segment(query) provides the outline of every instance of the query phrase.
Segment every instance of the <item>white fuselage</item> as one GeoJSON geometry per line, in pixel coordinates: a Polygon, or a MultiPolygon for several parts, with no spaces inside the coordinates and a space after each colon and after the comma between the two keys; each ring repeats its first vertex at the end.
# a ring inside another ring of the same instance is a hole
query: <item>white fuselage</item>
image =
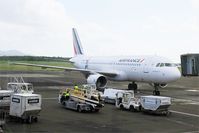
{"type": "Polygon", "coordinates": [[[161,83],[163,84],[175,81],[175,80],[179,79],[181,75],[177,67],[172,64],[171,61],[165,58],[157,56],[128,56],[108,57],[90,57],[82,55],[72,57],[71,61],[74,62],[75,67],[82,69],[86,69],[93,70],[93,74],[96,71],[110,72],[117,73],[117,76],[106,76],[107,78],[111,80],[122,81],[133,81],[138,82],[157,83],[161,83]]]}

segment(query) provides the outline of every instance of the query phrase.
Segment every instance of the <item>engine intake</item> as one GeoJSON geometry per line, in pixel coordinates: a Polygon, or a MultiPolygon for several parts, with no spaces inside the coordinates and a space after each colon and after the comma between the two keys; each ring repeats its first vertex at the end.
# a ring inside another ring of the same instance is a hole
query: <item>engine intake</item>
{"type": "Polygon", "coordinates": [[[161,88],[163,88],[167,87],[167,84],[159,83],[150,83],[149,85],[153,86],[154,88],[155,85],[161,88]]]}
{"type": "Polygon", "coordinates": [[[167,87],[167,84],[159,84],[160,87],[163,88],[167,87]]]}
{"type": "Polygon", "coordinates": [[[87,79],[87,83],[90,84],[95,84],[97,88],[104,88],[106,86],[107,82],[107,81],[106,77],[100,74],[91,74],[93,75],[89,75],[87,79]]]}

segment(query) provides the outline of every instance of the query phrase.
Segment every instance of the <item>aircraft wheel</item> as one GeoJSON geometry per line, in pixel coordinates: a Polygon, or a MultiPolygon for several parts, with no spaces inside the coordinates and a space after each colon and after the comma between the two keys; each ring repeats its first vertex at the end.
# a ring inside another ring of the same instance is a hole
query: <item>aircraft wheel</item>
{"type": "Polygon", "coordinates": [[[90,112],[91,112],[95,111],[91,105],[90,106],[90,112]]]}
{"type": "Polygon", "coordinates": [[[129,110],[133,112],[135,111],[135,108],[132,106],[131,105],[129,110]]]}
{"type": "Polygon", "coordinates": [[[140,111],[144,110],[141,108],[143,108],[140,104],[139,108],[139,112],[140,111]]]}
{"type": "Polygon", "coordinates": [[[135,93],[137,93],[137,88],[138,88],[136,83],[129,83],[128,88],[128,90],[134,90],[135,93]]]}
{"type": "Polygon", "coordinates": [[[137,87],[138,89],[137,84],[133,84],[133,89],[136,94],[137,92],[137,87]]]}
{"type": "Polygon", "coordinates": [[[156,95],[159,96],[160,95],[160,91],[156,91],[156,95]]]}
{"type": "Polygon", "coordinates": [[[153,94],[154,95],[159,96],[160,95],[160,91],[155,91],[154,89],[153,94]]]}
{"type": "Polygon", "coordinates": [[[26,119],[26,123],[29,124],[33,123],[32,122],[32,117],[30,116],[29,115],[26,119]]]}
{"type": "Polygon", "coordinates": [[[77,111],[81,113],[82,111],[80,106],[78,106],[77,109],[77,111]]]}
{"type": "Polygon", "coordinates": [[[134,87],[132,83],[129,83],[128,86],[128,90],[133,90],[134,87]]]}
{"type": "Polygon", "coordinates": [[[122,110],[124,110],[124,107],[121,103],[120,108],[122,110]]]}
{"type": "Polygon", "coordinates": [[[34,117],[34,121],[37,122],[38,122],[38,118],[36,117],[34,117]]]}

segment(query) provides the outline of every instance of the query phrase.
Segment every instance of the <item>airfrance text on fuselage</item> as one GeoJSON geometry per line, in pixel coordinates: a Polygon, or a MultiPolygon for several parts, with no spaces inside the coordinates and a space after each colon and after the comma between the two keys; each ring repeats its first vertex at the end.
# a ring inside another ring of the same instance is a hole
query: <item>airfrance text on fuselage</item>
{"type": "Polygon", "coordinates": [[[119,62],[131,62],[140,63],[144,61],[144,59],[120,59],[119,62]]]}

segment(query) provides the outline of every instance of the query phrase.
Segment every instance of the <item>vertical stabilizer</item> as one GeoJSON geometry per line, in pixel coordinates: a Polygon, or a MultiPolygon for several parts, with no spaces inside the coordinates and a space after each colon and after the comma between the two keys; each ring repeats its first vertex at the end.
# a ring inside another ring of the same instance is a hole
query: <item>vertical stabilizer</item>
{"type": "Polygon", "coordinates": [[[79,37],[75,28],[73,28],[72,31],[73,37],[73,41],[74,51],[75,55],[83,55],[84,54],[80,39],[79,38],[79,37]]]}

